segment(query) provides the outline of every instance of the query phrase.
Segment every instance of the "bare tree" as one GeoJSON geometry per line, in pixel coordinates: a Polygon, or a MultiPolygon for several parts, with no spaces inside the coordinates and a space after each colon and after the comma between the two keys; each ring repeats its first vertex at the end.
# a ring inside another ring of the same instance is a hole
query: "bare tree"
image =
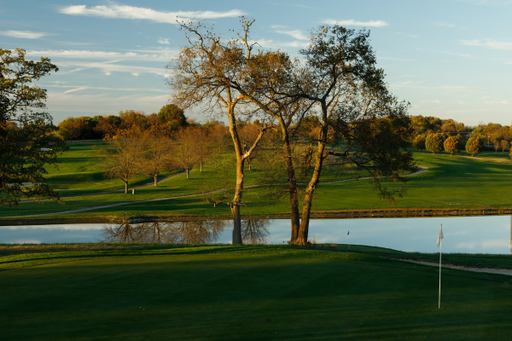
{"type": "Polygon", "coordinates": [[[142,156],[142,146],[143,144],[140,136],[133,136],[135,130],[130,130],[129,132],[119,133],[116,138],[105,139],[109,146],[104,151],[104,156],[102,161],[106,176],[112,178],[118,178],[124,182],[125,194],[128,194],[128,183],[134,176],[140,173],[140,163],[139,161],[142,156]]]}
{"type": "Polygon", "coordinates": [[[266,130],[264,126],[253,145],[244,150],[237,128],[237,122],[239,118],[238,106],[245,104],[245,99],[233,85],[233,81],[244,83],[247,66],[247,61],[251,56],[252,46],[248,48],[237,38],[224,43],[213,31],[207,29],[199,23],[185,23],[181,22],[180,25],[190,46],[182,48],[177,59],[170,63],[168,67],[171,73],[169,84],[174,91],[174,102],[182,104],[185,108],[193,105],[202,104],[207,105],[210,111],[216,108],[223,110],[227,117],[229,124],[229,130],[233,144],[236,157],[236,177],[234,195],[231,201],[226,202],[230,207],[234,219],[233,244],[242,244],[240,207],[242,203],[245,160],[251,155],[266,130]]]}
{"type": "Polygon", "coordinates": [[[142,149],[141,156],[138,161],[141,173],[153,177],[154,181],[154,186],[157,186],[158,179],[158,175],[163,172],[171,169],[173,164],[171,158],[174,144],[170,138],[160,134],[151,134],[151,130],[146,132],[142,136],[142,149]]]}

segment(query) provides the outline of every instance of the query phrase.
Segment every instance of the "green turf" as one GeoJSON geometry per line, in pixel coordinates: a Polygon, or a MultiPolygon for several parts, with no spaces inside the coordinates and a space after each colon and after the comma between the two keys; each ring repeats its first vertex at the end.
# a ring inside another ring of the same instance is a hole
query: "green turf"
{"type": "Polygon", "coordinates": [[[437,269],[381,258],[364,253],[346,252],[332,248],[302,249],[285,246],[184,246],[158,245],[106,246],[104,251],[93,245],[90,250],[38,252],[37,248],[23,254],[12,254],[22,251],[15,246],[1,248],[0,265],[0,280],[2,291],[0,329],[4,340],[303,340],[509,340],[512,329],[508,316],[512,307],[511,277],[443,269],[443,290],[442,309],[437,309],[437,269]]]}
{"type": "MultiPolygon", "coordinates": [[[[428,167],[428,171],[420,175],[409,177],[407,185],[408,191],[404,198],[399,198],[395,206],[384,200],[380,200],[370,181],[366,180],[332,184],[326,182],[348,179],[365,175],[348,168],[339,173],[334,165],[326,165],[314,199],[313,211],[324,211],[399,208],[456,208],[479,209],[512,208],[512,162],[496,162],[484,159],[494,158],[501,153],[488,152],[477,155],[485,160],[463,156],[451,156],[445,153],[435,154],[416,151],[414,158],[417,164],[428,167]]],[[[148,186],[137,190],[137,195],[119,193],[95,195],[64,199],[66,205],[61,205],[55,202],[33,203],[24,203],[15,208],[1,207],[0,217],[47,213],[58,213],[63,211],[109,204],[178,196],[196,194],[233,185],[234,178],[233,161],[230,153],[206,163],[203,174],[196,168],[191,171],[191,179],[186,179],[184,174],[162,181],[158,187],[148,186]]],[[[132,204],[80,213],[69,214],[65,217],[95,217],[102,218],[125,215],[138,216],[230,216],[229,208],[225,204],[216,207],[203,201],[201,196],[154,202],[132,204]]],[[[280,200],[269,194],[268,187],[249,188],[265,183],[266,172],[255,162],[253,171],[246,171],[244,181],[245,185],[243,215],[258,215],[287,214],[289,210],[286,193],[280,200]]],[[[87,187],[84,193],[93,193],[98,190],[95,184],[85,185],[86,181],[79,179],[84,174],[100,174],[93,158],[98,148],[92,150],[92,144],[72,145],[72,150],[64,154],[65,161],[61,167],[61,173],[55,172],[50,174],[51,181],[62,178],[70,183],[68,187],[77,190],[79,186],[87,187]],[[83,153],[83,160],[78,157],[83,153]]],[[[121,180],[116,180],[116,186],[122,187],[121,180]]]]}

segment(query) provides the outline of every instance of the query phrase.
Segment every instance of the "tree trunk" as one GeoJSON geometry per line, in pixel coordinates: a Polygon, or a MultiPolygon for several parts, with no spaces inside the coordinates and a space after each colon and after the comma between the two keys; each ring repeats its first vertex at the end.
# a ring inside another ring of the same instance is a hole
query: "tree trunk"
{"type": "Polygon", "coordinates": [[[303,201],[302,216],[301,222],[297,239],[295,244],[304,246],[307,245],[309,228],[309,223],[312,203],[314,192],[319,181],[321,171],[323,162],[323,151],[324,153],[326,142],[319,142],[318,145],[318,151],[317,151],[315,167],[312,177],[305,192],[305,196],[303,201]]]}
{"type": "Polygon", "coordinates": [[[157,180],[158,174],[155,174],[154,177],[154,186],[157,186],[157,180]]]}
{"type": "Polygon", "coordinates": [[[123,182],[125,183],[125,194],[129,193],[128,192],[128,181],[123,182]]]}
{"type": "Polygon", "coordinates": [[[233,228],[232,244],[235,245],[239,244],[243,244],[242,238],[240,206],[241,202],[243,193],[244,163],[243,155],[237,155],[236,176],[236,180],[235,191],[233,199],[230,206],[232,212],[234,225],[233,228]]]}
{"type": "Polygon", "coordinates": [[[295,244],[298,236],[300,224],[300,220],[297,185],[293,162],[292,153],[287,129],[283,123],[281,126],[281,131],[283,135],[284,150],[287,169],[288,181],[288,186],[290,206],[291,230],[291,243],[295,244]]]}
{"type": "Polygon", "coordinates": [[[190,171],[189,167],[186,167],[187,180],[188,178],[189,180],[189,171],[190,171]]]}
{"type": "Polygon", "coordinates": [[[201,174],[203,171],[203,163],[204,162],[200,161],[200,170],[201,174]]]}

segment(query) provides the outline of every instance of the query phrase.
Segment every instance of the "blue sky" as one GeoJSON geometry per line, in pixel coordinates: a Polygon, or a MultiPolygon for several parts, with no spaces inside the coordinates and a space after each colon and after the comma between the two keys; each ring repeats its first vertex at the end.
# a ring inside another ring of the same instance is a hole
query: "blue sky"
{"type": "MultiPolygon", "coordinates": [[[[121,110],[142,110],[148,113],[156,112],[168,102],[170,91],[165,82],[166,65],[186,43],[175,22],[176,15],[184,19],[199,19],[214,26],[225,37],[229,37],[229,28],[238,28],[238,17],[243,14],[255,19],[251,37],[263,47],[282,50],[294,55],[305,46],[311,29],[323,24],[337,22],[352,29],[367,28],[371,33],[371,43],[376,53],[379,67],[384,69],[392,92],[400,99],[411,103],[410,114],[451,118],[469,125],[492,122],[510,125],[512,120],[512,19],[512,1],[490,0],[443,0],[415,1],[411,0],[307,1],[160,1],[156,0],[136,1],[64,1],[30,0],[8,1],[0,0],[0,48],[11,49],[18,47],[27,50],[28,58],[48,57],[59,67],[59,71],[38,83],[48,90],[48,109],[56,124],[69,116],[87,116],[117,114],[121,110]]],[[[185,115],[202,120],[200,112],[196,110],[185,115]]]]}

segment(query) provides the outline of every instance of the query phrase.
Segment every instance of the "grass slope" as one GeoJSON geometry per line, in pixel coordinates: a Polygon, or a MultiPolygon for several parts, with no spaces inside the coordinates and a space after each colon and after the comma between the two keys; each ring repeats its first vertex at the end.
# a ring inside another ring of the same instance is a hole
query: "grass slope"
{"type": "MultiPolygon", "coordinates": [[[[436,154],[416,152],[414,157],[418,165],[429,167],[428,172],[408,178],[408,192],[404,198],[399,198],[396,206],[379,199],[369,180],[327,184],[326,182],[353,178],[363,174],[349,170],[339,174],[333,166],[326,166],[314,200],[313,210],[317,212],[343,210],[399,208],[465,208],[488,209],[512,207],[512,163],[485,160],[485,153],[484,160],[465,156],[451,156],[445,153],[436,154]]],[[[119,203],[195,194],[222,188],[234,180],[234,172],[230,164],[229,154],[206,165],[203,174],[196,169],[191,170],[191,179],[187,180],[184,174],[161,182],[158,187],[150,186],[139,189],[136,195],[126,195],[122,193],[101,194],[71,198],[66,198],[64,206],[54,202],[20,204],[19,208],[1,208],[0,217],[48,213],[56,213],[55,218],[62,211],[119,203]]],[[[145,203],[137,203],[115,207],[99,209],[83,213],[66,214],[66,217],[92,217],[103,218],[118,217],[126,214],[130,216],[230,216],[230,211],[226,204],[215,208],[198,197],[192,197],[145,203]]],[[[93,157],[99,152],[89,144],[73,146],[73,150],[64,155],[66,161],[59,172],[50,173],[50,181],[68,181],[68,188],[74,189],[61,194],[71,193],[85,187],[88,193],[94,193],[99,188],[95,182],[86,181],[82,176],[102,176],[97,163],[93,157]]],[[[269,195],[266,187],[248,188],[244,191],[245,205],[242,209],[242,215],[259,215],[286,214],[290,211],[286,197],[278,200],[269,195]]],[[[255,170],[246,172],[244,182],[246,186],[258,185],[264,182],[265,172],[259,169],[256,162],[255,170]]],[[[106,189],[112,189],[108,181],[116,181],[116,186],[123,187],[120,180],[103,179],[99,183],[106,189]]],[[[493,159],[500,153],[489,153],[493,159]]],[[[389,183],[390,188],[397,185],[389,183]]]]}
{"type": "MultiPolygon", "coordinates": [[[[511,277],[447,270],[443,270],[443,295],[442,310],[437,310],[437,269],[385,259],[362,253],[344,252],[339,249],[302,249],[285,246],[216,246],[125,245],[121,246],[104,246],[109,250],[88,250],[39,252],[36,247],[28,254],[13,254],[21,251],[15,246],[0,248],[0,280],[2,291],[0,329],[5,340],[163,340],[337,340],[508,340],[512,327],[508,319],[512,303],[511,277]]],[[[373,252],[371,247],[361,251],[373,252]]]]}

